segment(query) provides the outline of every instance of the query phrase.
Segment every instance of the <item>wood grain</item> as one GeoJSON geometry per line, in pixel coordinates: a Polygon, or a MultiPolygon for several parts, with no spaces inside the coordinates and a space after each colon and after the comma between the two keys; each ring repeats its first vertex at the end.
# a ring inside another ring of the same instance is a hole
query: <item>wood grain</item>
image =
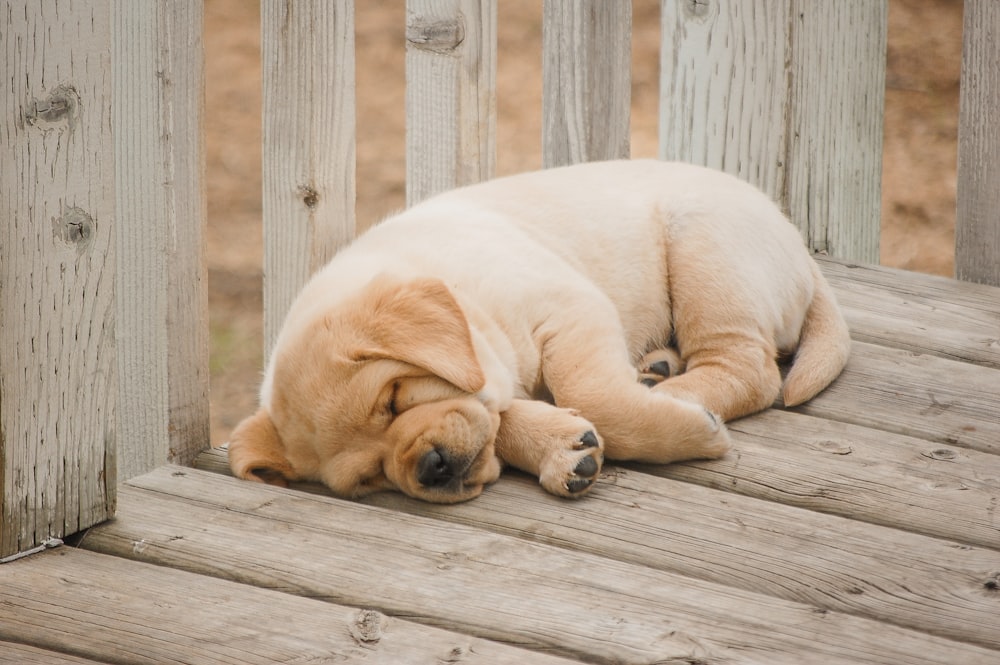
{"type": "Polygon", "coordinates": [[[590,161],[626,158],[630,155],[631,43],[632,6],[630,0],[545,0],[543,4],[542,69],[543,88],[542,111],[542,161],[545,168],[590,161]]]}
{"type": "Polygon", "coordinates": [[[850,264],[820,257],[819,261],[822,269],[835,291],[855,340],[979,365],[1000,370],[1000,289],[990,286],[959,282],[947,278],[902,271],[890,268],[850,264]]]}
{"type": "Polygon", "coordinates": [[[511,473],[478,500],[450,508],[424,503],[391,492],[368,497],[366,503],[469,525],[693,577],[808,604],[821,608],[859,615],[997,649],[1000,645],[992,618],[997,601],[984,592],[994,570],[1000,566],[1000,552],[916,535],[906,532],[660,478],[631,469],[612,467],[585,501],[569,502],[545,494],[534,479],[511,473]]]}
{"type": "Polygon", "coordinates": [[[1000,154],[1000,127],[995,119],[1000,104],[1000,32],[1000,6],[989,0],[965,0],[963,15],[963,50],[960,89],[955,267],[958,279],[1000,286],[1000,154]]]}
{"type": "Polygon", "coordinates": [[[10,663],[18,665],[84,665],[93,664],[98,661],[72,656],[21,644],[10,642],[0,641],[0,663],[10,663]]]}
{"type": "Polygon", "coordinates": [[[1000,487],[1000,456],[946,446],[896,434],[774,410],[729,424],[736,443],[733,452],[717,462],[694,462],[682,465],[636,467],[653,474],[687,481],[812,510],[826,512],[963,543],[1000,549],[1000,521],[997,498],[1000,487]]]}
{"type": "Polygon", "coordinates": [[[111,516],[115,507],[116,444],[115,245],[116,224],[113,143],[107,136],[111,126],[112,86],[110,59],[111,23],[108,3],[67,4],[50,0],[24,3],[3,15],[3,52],[0,139],[0,331],[0,557],[30,549],[46,539],[72,533],[111,516]]]}
{"type": "Polygon", "coordinates": [[[284,0],[262,0],[263,128],[264,315],[264,349],[267,357],[291,303],[306,280],[355,235],[355,92],[354,7],[353,1],[291,3],[284,0]]]}
{"type": "Polygon", "coordinates": [[[721,169],[756,185],[786,206],[786,163],[783,157],[788,142],[787,111],[790,73],[786,61],[789,0],[728,3],[661,0],[660,158],[686,161],[721,169]]]}
{"type": "Polygon", "coordinates": [[[786,201],[789,216],[799,227],[811,251],[873,264],[879,262],[883,120],[888,18],[888,0],[839,0],[836,4],[819,0],[791,0],[787,20],[790,47],[786,57],[790,67],[788,122],[786,201]]]}
{"type": "MultiPolygon", "coordinates": [[[[608,467],[596,487],[584,501],[569,502],[545,494],[534,479],[511,471],[477,500],[455,506],[436,506],[394,493],[374,494],[363,503],[459,523],[759,592],[828,609],[866,616],[1000,649],[990,616],[996,603],[984,590],[991,570],[1000,568],[1000,528],[994,499],[1000,482],[1000,458],[980,454],[974,459],[927,459],[912,449],[913,440],[897,440],[897,449],[882,450],[879,433],[871,432],[866,450],[853,431],[842,433],[838,443],[813,419],[793,414],[774,415],[751,429],[769,436],[735,432],[736,449],[726,460],[664,467],[608,467]],[[963,491],[938,491],[927,497],[927,485],[963,484],[963,491]],[[994,475],[996,485],[967,479],[972,475],[994,475]],[[917,534],[950,535],[959,540],[931,538],[917,534]],[[784,431],[790,440],[773,442],[784,431]],[[800,421],[797,429],[783,422],[787,420],[800,421]],[[814,511],[845,514],[849,519],[814,511]]],[[[213,463],[207,455],[198,459],[205,469],[229,473],[221,454],[213,463]]],[[[330,495],[320,484],[301,484],[296,489],[330,495]]]]}
{"type": "Polygon", "coordinates": [[[406,205],[412,205],[436,193],[492,178],[495,170],[497,19],[497,0],[407,0],[406,51],[406,162],[406,205]]]}
{"type": "Polygon", "coordinates": [[[859,618],[592,555],[529,542],[471,528],[189,470],[164,468],[130,482],[123,490],[122,508],[116,521],[91,530],[82,545],[93,550],[227,578],[345,604],[369,603],[392,615],[411,617],[489,639],[509,641],[590,660],[642,663],[699,658],[729,662],[932,663],[951,657],[970,663],[991,663],[997,652],[859,618]],[[457,593],[462,589],[476,589],[474,594],[457,593]]]}
{"type": "MultiPolygon", "coordinates": [[[[0,567],[0,638],[27,641],[46,649],[105,662],[189,665],[358,662],[394,665],[401,663],[476,663],[482,665],[532,663],[558,665],[567,661],[385,616],[376,610],[353,608],[86,552],[64,548],[0,567]]],[[[211,557],[224,566],[224,549],[211,557]]],[[[86,662],[68,658],[63,663],[86,662]]]]}
{"type": "Polygon", "coordinates": [[[688,161],[721,169],[761,187],[787,210],[812,251],[869,263],[878,263],[882,119],[887,5],[885,0],[848,0],[831,4],[809,0],[758,0],[735,3],[662,0],[660,158],[688,161]]]}
{"type": "Polygon", "coordinates": [[[1000,370],[945,359],[933,356],[858,342],[854,342],[848,364],[838,379],[815,398],[795,410],[801,413],[862,425],[885,431],[917,437],[929,441],[1000,454],[1000,370]]]}
{"type": "Polygon", "coordinates": [[[116,64],[112,117],[114,130],[118,260],[117,267],[118,427],[118,440],[131,442],[118,452],[118,477],[125,480],[167,462],[187,464],[201,451],[209,437],[207,272],[203,239],[206,216],[204,183],[202,1],[175,4],[115,3],[112,56],[116,64]]]}

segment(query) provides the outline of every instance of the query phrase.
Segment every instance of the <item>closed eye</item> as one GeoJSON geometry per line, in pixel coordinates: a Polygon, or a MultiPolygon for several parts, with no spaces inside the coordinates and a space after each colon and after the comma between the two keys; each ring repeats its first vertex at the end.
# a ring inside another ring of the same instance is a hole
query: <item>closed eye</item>
{"type": "Polygon", "coordinates": [[[399,413],[397,405],[397,396],[399,388],[399,381],[393,383],[387,407],[387,409],[391,417],[395,418],[399,413]]]}

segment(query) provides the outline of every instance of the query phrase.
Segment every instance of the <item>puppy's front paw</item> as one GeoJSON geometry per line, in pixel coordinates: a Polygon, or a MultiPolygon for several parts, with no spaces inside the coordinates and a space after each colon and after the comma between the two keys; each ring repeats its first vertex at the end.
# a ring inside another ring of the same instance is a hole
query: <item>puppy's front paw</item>
{"type": "Polygon", "coordinates": [[[542,486],[551,493],[563,497],[575,498],[583,495],[592,487],[598,476],[603,464],[603,443],[594,429],[588,429],[572,439],[550,449],[549,453],[543,460],[540,468],[539,479],[542,486]]]}

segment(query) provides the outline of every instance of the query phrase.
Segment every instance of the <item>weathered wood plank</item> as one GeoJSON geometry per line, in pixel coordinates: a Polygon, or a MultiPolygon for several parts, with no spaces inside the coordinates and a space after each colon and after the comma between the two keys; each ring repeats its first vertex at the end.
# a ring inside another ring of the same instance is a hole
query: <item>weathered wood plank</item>
{"type": "Polygon", "coordinates": [[[630,155],[631,31],[632,9],[630,0],[544,0],[543,7],[542,59],[543,63],[542,138],[543,166],[547,168],[589,161],[626,158],[630,155]]]}
{"type": "Polygon", "coordinates": [[[895,434],[774,409],[729,424],[735,440],[734,450],[722,460],[663,466],[641,466],[644,471],[786,504],[839,515],[973,545],[1000,549],[1000,456],[952,447],[895,434]]]}
{"type": "Polygon", "coordinates": [[[0,101],[0,318],[0,557],[31,548],[50,537],[60,537],[108,518],[114,512],[116,464],[115,226],[114,151],[108,133],[111,126],[112,86],[110,59],[111,25],[108,3],[69,3],[34,1],[7,3],[0,22],[3,56],[0,70],[4,88],[0,101]]]}
{"type": "Polygon", "coordinates": [[[835,291],[844,311],[854,339],[862,341],[1000,369],[1000,289],[941,277],[872,266],[858,266],[820,257],[820,265],[835,291]]]}
{"type": "Polygon", "coordinates": [[[202,4],[201,0],[182,3],[112,3],[114,24],[112,53],[115,79],[112,116],[115,152],[117,272],[116,338],[118,349],[118,441],[127,442],[118,453],[118,478],[127,479],[167,462],[187,464],[203,449],[209,437],[207,273],[203,235],[207,212],[204,185],[202,4]]]}
{"type": "MultiPolygon", "coordinates": [[[[939,491],[923,506],[909,506],[909,497],[928,481],[906,472],[902,481],[886,474],[880,481],[862,477],[857,483],[861,495],[871,491],[870,506],[894,528],[889,529],[776,503],[783,496],[774,491],[767,501],[728,493],[732,489],[718,479],[744,467],[729,463],[710,484],[727,492],[674,481],[622,467],[609,467],[594,490],[582,501],[567,501],[545,494],[534,479],[511,472],[476,500],[455,506],[443,506],[417,501],[396,493],[381,493],[365,498],[364,503],[482,528],[810,604],[824,609],[848,612],[994,648],[1000,648],[992,617],[998,601],[984,592],[994,579],[990,571],[1000,570],[1000,552],[904,532],[932,522],[945,522],[955,534],[983,532],[994,536],[990,543],[1000,548],[1000,523],[990,531],[988,505],[995,492],[979,487],[980,506],[967,505],[965,493],[952,493],[962,504],[943,501],[939,491]],[[888,561],[883,554],[889,551],[896,553],[888,561]]],[[[849,477],[850,470],[840,469],[827,449],[833,440],[824,438],[819,449],[807,440],[792,444],[812,450],[810,478],[820,479],[808,495],[849,477]]],[[[799,459],[772,471],[765,460],[751,461],[741,482],[782,487],[789,481],[772,477],[807,460],[799,459]],[[767,476],[755,474],[763,467],[767,476]]],[[[768,442],[743,444],[748,437],[738,432],[736,456],[767,454],[757,451],[768,442]]],[[[941,483],[953,482],[978,460],[959,460],[957,468],[935,478],[941,483]]],[[[227,474],[222,456],[200,462],[227,474]]],[[[301,484],[296,489],[329,495],[321,484],[301,484]]],[[[788,430],[771,422],[759,426],[764,432],[788,430]]],[[[895,471],[895,456],[881,462],[882,468],[895,471]]],[[[792,420],[813,422],[811,418],[786,413],[792,420]]],[[[861,468],[873,465],[863,450],[861,468]]],[[[1000,458],[992,466],[1000,483],[1000,458]]],[[[706,483],[708,473],[694,479],[706,483]]],[[[802,429],[816,435],[807,424],[802,429]]],[[[904,441],[900,453],[912,442],[904,441]]]]}
{"type": "Polygon", "coordinates": [[[117,520],[90,530],[83,547],[351,605],[357,600],[392,614],[408,616],[477,635],[604,662],[629,663],[691,659],[781,663],[935,663],[948,660],[975,663],[992,663],[997,652],[876,622],[583,553],[564,550],[462,526],[190,470],[164,468],[133,480],[122,489],[122,506],[117,520]],[[476,589],[472,594],[455,593],[460,589],[476,589]]]}
{"type": "Polygon", "coordinates": [[[814,399],[795,409],[800,413],[867,426],[876,429],[913,436],[930,441],[1000,454],[1000,370],[963,363],[932,356],[863,343],[855,341],[849,361],[840,377],[814,399]]]}
{"type": "Polygon", "coordinates": [[[887,20],[885,0],[846,0],[832,4],[810,0],[761,0],[727,3],[662,0],[660,156],[719,168],[761,187],[786,209],[813,251],[877,264],[880,208],[881,134],[887,20]]]}
{"type": "Polygon", "coordinates": [[[67,655],[12,642],[0,641],[0,663],[12,663],[18,665],[91,665],[99,661],[67,655]]]}
{"type": "MultiPolygon", "coordinates": [[[[88,552],[65,548],[0,566],[0,639],[13,639],[41,648],[105,662],[196,665],[348,662],[393,665],[400,663],[558,664],[570,661],[497,644],[383,615],[375,610],[362,610],[88,552]]],[[[216,564],[225,565],[225,550],[215,553],[216,564]]]]}
{"type": "Polygon", "coordinates": [[[496,76],[497,39],[496,34],[497,0],[407,0],[406,53],[406,197],[407,205],[412,205],[435,193],[492,178],[495,170],[496,76]]]}
{"type": "Polygon", "coordinates": [[[1000,6],[994,0],[965,0],[963,14],[963,48],[960,98],[955,256],[956,275],[960,279],[1000,286],[1000,161],[1000,126],[995,119],[1000,104],[1000,6]]]}
{"type": "Polygon", "coordinates": [[[789,0],[726,3],[661,0],[660,157],[665,159],[686,161],[722,169],[761,188],[787,208],[785,151],[788,140],[787,116],[789,73],[786,61],[789,0]]]}
{"type": "Polygon", "coordinates": [[[544,494],[535,481],[519,474],[504,480],[474,502],[447,507],[419,502],[399,494],[386,493],[367,498],[366,503],[466,524],[669,571],[834,610],[869,617],[955,639],[1000,649],[995,619],[999,601],[986,591],[996,582],[993,570],[1000,570],[1000,552],[957,544],[686,484],[676,483],[631,470],[613,468],[585,501],[569,502],[544,494]],[[886,560],[885,552],[894,552],[892,560],[886,560]]]}
{"type": "Polygon", "coordinates": [[[292,3],[281,0],[262,0],[263,113],[263,159],[264,287],[264,344],[267,357],[290,304],[306,280],[355,235],[355,90],[354,5],[353,1],[292,3]]]}
{"type": "Polygon", "coordinates": [[[786,55],[791,70],[786,163],[788,215],[801,229],[812,251],[873,264],[879,262],[883,122],[888,16],[888,0],[791,0],[786,22],[790,29],[790,47],[786,55]]]}

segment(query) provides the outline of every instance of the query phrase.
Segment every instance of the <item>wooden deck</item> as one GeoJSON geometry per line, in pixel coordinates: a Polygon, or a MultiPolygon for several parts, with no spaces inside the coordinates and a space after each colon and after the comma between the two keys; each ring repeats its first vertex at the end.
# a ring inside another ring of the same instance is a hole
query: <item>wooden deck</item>
{"type": "Polygon", "coordinates": [[[472,503],[437,507],[385,493],[360,504],[336,500],[314,487],[281,490],[227,478],[219,452],[203,454],[198,469],[164,467],[120,487],[117,518],[85,533],[72,544],[0,565],[0,662],[57,663],[589,663],[1000,664],[1000,289],[926,276],[824,261],[855,333],[854,354],[843,376],[816,400],[792,411],[775,409],[730,424],[737,448],[724,460],[657,467],[609,466],[592,494],[576,502],[549,497],[529,478],[511,472],[472,503]]]}

